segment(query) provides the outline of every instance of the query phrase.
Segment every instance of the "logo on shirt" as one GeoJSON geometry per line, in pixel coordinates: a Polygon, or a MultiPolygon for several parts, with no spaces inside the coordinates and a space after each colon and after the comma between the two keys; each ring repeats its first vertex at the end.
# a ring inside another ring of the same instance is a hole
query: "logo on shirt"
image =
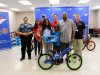
{"type": "Polygon", "coordinates": [[[85,13],[84,12],[84,16],[87,16],[89,14],[85,13]]]}
{"type": "Polygon", "coordinates": [[[7,19],[1,19],[1,15],[0,17],[0,24],[1,24],[7,19]]]}

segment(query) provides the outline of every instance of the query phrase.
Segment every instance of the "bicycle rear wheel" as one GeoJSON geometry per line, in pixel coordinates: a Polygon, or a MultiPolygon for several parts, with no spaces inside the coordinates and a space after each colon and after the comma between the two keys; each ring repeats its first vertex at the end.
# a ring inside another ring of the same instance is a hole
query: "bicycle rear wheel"
{"type": "MultiPolygon", "coordinates": [[[[45,63],[46,60],[51,58],[52,57],[51,56],[47,54],[44,54],[40,56],[38,60],[38,64],[40,67],[41,68],[45,70],[51,69],[50,68],[54,65],[51,63],[45,63]]],[[[51,60],[52,60],[53,59],[51,59],[51,60]]]]}
{"type": "Polygon", "coordinates": [[[93,41],[90,41],[87,45],[87,49],[90,51],[94,50],[96,45],[95,44],[93,41]]]}
{"type": "Polygon", "coordinates": [[[72,70],[77,70],[81,67],[82,63],[82,59],[79,55],[75,54],[72,54],[73,59],[74,57],[75,62],[72,61],[71,56],[68,57],[67,66],[72,70]]]}

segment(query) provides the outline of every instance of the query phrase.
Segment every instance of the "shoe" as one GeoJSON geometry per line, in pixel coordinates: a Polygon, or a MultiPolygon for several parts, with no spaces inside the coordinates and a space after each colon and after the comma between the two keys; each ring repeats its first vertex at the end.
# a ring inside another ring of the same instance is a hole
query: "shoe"
{"type": "Polygon", "coordinates": [[[63,63],[63,59],[61,59],[61,63],[63,63]]]}
{"type": "Polygon", "coordinates": [[[20,61],[24,60],[26,58],[21,58],[20,61]]]}
{"type": "Polygon", "coordinates": [[[32,57],[28,57],[29,61],[31,58],[32,57]]]}
{"type": "MultiPolygon", "coordinates": [[[[65,59],[67,63],[68,59],[68,58],[65,59]]],[[[69,64],[71,61],[72,60],[69,60],[69,64]]]]}
{"type": "Polygon", "coordinates": [[[37,60],[37,56],[35,56],[35,60],[37,60]]]}

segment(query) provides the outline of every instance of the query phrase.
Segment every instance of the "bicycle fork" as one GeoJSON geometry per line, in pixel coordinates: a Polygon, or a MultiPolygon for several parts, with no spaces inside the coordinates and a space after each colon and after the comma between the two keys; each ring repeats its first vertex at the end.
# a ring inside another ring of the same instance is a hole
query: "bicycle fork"
{"type": "Polygon", "coordinates": [[[68,53],[72,56],[71,57],[72,62],[76,63],[75,62],[75,61],[73,57],[71,52],[68,53]]]}

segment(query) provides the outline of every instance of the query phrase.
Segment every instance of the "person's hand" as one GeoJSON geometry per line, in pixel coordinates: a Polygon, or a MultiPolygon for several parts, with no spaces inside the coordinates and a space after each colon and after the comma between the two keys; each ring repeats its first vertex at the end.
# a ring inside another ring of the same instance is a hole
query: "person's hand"
{"type": "Polygon", "coordinates": [[[83,42],[85,39],[85,37],[83,37],[83,42]]]}
{"type": "Polygon", "coordinates": [[[41,44],[41,40],[37,40],[39,44],[40,42],[41,44]]]}
{"type": "Polygon", "coordinates": [[[43,41],[45,41],[45,39],[43,37],[43,41]]]}
{"type": "Polygon", "coordinates": [[[74,38],[72,38],[72,42],[74,42],[74,38]]]}
{"type": "Polygon", "coordinates": [[[27,36],[27,34],[25,33],[22,34],[25,36],[27,36]]]}

